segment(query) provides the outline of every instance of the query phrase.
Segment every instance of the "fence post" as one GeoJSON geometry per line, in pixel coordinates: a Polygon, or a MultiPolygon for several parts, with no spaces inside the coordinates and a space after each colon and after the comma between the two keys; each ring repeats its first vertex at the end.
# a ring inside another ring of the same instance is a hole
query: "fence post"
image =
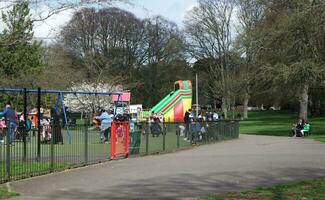
{"type": "Polygon", "coordinates": [[[8,120],[7,123],[7,128],[8,126],[7,130],[6,145],[6,180],[9,181],[10,179],[10,160],[11,162],[10,153],[10,125],[8,120]]]}
{"type": "Polygon", "coordinates": [[[163,123],[163,151],[165,151],[166,145],[166,130],[165,123],[163,123]]]}
{"type": "Polygon", "coordinates": [[[89,121],[88,118],[86,118],[84,124],[84,132],[85,130],[84,139],[84,144],[85,142],[84,151],[85,151],[84,154],[84,159],[86,166],[88,163],[88,125],[89,121]]]}
{"type": "Polygon", "coordinates": [[[230,128],[231,130],[231,138],[235,138],[235,121],[232,121],[231,124],[230,128]]]}
{"type": "Polygon", "coordinates": [[[178,126],[176,128],[177,142],[177,148],[180,148],[180,131],[178,123],[176,126],[178,126]]]}
{"type": "MultiPolygon", "coordinates": [[[[148,154],[149,150],[149,137],[150,131],[148,132],[145,133],[146,137],[146,154],[148,154]]],[[[148,129],[150,130],[150,128],[148,129]]]]}
{"type": "Polygon", "coordinates": [[[24,109],[23,113],[24,111],[24,123],[23,140],[23,160],[26,161],[27,153],[27,144],[26,137],[28,132],[27,131],[27,117],[28,119],[27,114],[27,90],[28,89],[24,88],[24,96],[23,101],[24,109]]]}
{"type": "Polygon", "coordinates": [[[218,124],[216,134],[214,135],[215,137],[215,141],[219,141],[220,140],[220,136],[222,136],[221,131],[222,123],[224,123],[220,121],[218,124]]]}
{"type": "Polygon", "coordinates": [[[189,126],[189,130],[188,135],[190,142],[191,145],[192,143],[193,138],[192,127],[192,123],[190,123],[189,126]]]}
{"type": "Polygon", "coordinates": [[[202,124],[203,128],[204,126],[205,134],[204,132],[205,136],[205,143],[209,142],[208,141],[208,132],[206,126],[205,127],[203,121],[202,124]]]}
{"type": "MultiPolygon", "coordinates": [[[[50,169],[52,173],[54,170],[54,138],[56,138],[56,131],[52,131],[51,145],[50,150],[50,169]]],[[[52,121],[51,124],[52,130],[56,130],[57,129],[53,127],[54,125],[52,121]]]]}
{"type": "Polygon", "coordinates": [[[151,133],[151,121],[149,116],[148,126],[148,130],[146,134],[146,154],[150,153],[149,152],[149,136],[151,133]]]}
{"type": "Polygon", "coordinates": [[[40,139],[41,131],[41,125],[40,121],[41,115],[41,88],[38,88],[38,93],[37,91],[38,96],[37,101],[37,107],[38,117],[37,121],[38,125],[37,136],[37,161],[40,161],[41,151],[41,137],[40,139]]]}
{"type": "Polygon", "coordinates": [[[239,136],[239,119],[236,123],[236,138],[240,137],[239,136]]]}

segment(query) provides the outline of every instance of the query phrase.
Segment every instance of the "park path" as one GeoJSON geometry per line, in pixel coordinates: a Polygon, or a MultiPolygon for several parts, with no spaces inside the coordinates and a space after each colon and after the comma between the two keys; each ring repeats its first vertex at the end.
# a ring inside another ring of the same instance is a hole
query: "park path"
{"type": "Polygon", "coordinates": [[[175,153],[149,156],[109,162],[59,173],[17,181],[10,183],[11,190],[18,192],[22,195],[14,199],[29,199],[33,200],[56,199],[182,199],[194,199],[198,197],[226,191],[236,191],[259,186],[267,186],[278,183],[282,183],[309,178],[325,177],[325,143],[306,139],[281,137],[244,135],[240,135],[239,139],[201,146],[189,150],[179,151],[175,153]]]}

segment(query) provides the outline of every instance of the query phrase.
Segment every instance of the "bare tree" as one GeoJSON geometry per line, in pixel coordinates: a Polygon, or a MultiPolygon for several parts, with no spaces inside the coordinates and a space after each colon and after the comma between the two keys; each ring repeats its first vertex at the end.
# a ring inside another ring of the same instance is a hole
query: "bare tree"
{"type": "Polygon", "coordinates": [[[210,85],[214,98],[222,98],[222,109],[225,116],[227,119],[227,114],[231,101],[231,85],[233,81],[231,78],[231,58],[230,53],[232,41],[232,19],[234,6],[234,2],[230,0],[221,0],[217,1],[213,0],[199,0],[199,5],[191,10],[188,14],[185,21],[185,29],[189,42],[189,49],[193,57],[198,60],[207,58],[211,60],[209,64],[210,85]]]}
{"type": "MultiPolygon", "coordinates": [[[[150,105],[156,104],[161,97],[163,96],[157,95],[157,91],[161,90],[164,85],[166,85],[166,77],[161,76],[164,74],[164,70],[168,71],[168,73],[174,73],[167,70],[170,69],[168,65],[172,65],[173,61],[184,58],[184,41],[180,32],[176,24],[160,16],[156,16],[156,17],[144,20],[145,25],[146,37],[145,35],[146,60],[145,65],[143,70],[147,76],[142,78],[145,86],[147,87],[143,87],[143,92],[148,96],[144,100],[150,105]]],[[[162,93],[166,93],[166,91],[161,91],[162,93]]]]}
{"type": "Polygon", "coordinates": [[[77,12],[76,12],[72,19],[63,29],[61,33],[63,44],[87,71],[88,79],[95,77],[96,79],[100,79],[109,74],[116,75],[116,72],[124,72],[124,77],[127,78],[132,70],[141,66],[145,59],[146,49],[144,46],[144,40],[143,38],[145,33],[143,23],[131,13],[117,8],[102,9],[97,11],[91,8],[85,8],[77,12]]]}
{"type": "Polygon", "coordinates": [[[239,49],[241,53],[244,60],[243,66],[240,71],[241,75],[241,79],[243,97],[244,113],[244,119],[248,118],[248,105],[250,97],[252,90],[252,79],[251,77],[255,75],[254,70],[255,72],[258,65],[256,55],[258,54],[259,48],[258,41],[256,37],[254,37],[254,32],[256,28],[263,18],[265,14],[265,10],[266,8],[264,3],[261,2],[264,0],[237,0],[237,5],[236,3],[238,9],[237,16],[240,26],[239,28],[240,30],[238,41],[239,45],[239,49]]]}
{"type": "MultiPolygon", "coordinates": [[[[44,21],[55,15],[67,10],[71,10],[78,11],[81,7],[102,6],[111,6],[115,3],[120,2],[128,4],[131,4],[129,0],[83,0],[79,1],[71,0],[55,0],[57,1],[49,0],[0,0],[0,11],[6,11],[12,9],[14,5],[23,2],[27,2],[31,10],[32,15],[31,16],[31,23],[33,24],[36,22],[44,21]]],[[[3,16],[0,15],[0,22],[3,21],[3,16]]],[[[11,45],[12,42],[7,44],[3,43],[0,45],[11,45]]],[[[20,39],[14,42],[17,43],[22,42],[20,39]]]]}

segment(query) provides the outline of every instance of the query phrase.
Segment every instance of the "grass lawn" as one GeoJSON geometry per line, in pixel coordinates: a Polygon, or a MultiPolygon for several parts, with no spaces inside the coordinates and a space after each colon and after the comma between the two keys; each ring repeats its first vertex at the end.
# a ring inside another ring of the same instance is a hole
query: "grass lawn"
{"type": "Polygon", "coordinates": [[[7,199],[14,196],[18,196],[19,195],[18,193],[8,192],[8,190],[5,186],[1,186],[0,184],[0,199],[7,199]]]}
{"type": "MultiPolygon", "coordinates": [[[[249,119],[240,122],[240,133],[245,134],[265,135],[282,136],[290,136],[291,132],[292,124],[296,123],[297,119],[297,113],[294,113],[286,111],[259,111],[257,112],[249,112],[248,115],[249,119]]],[[[314,118],[309,118],[309,121],[312,127],[311,134],[313,134],[307,138],[317,139],[321,141],[325,141],[325,117],[316,117],[314,118]]]]}
{"type": "Polygon", "coordinates": [[[325,179],[316,179],[314,180],[309,180],[295,183],[278,185],[271,187],[261,187],[243,192],[228,193],[215,196],[207,197],[202,198],[201,200],[321,200],[325,199],[325,179]]]}

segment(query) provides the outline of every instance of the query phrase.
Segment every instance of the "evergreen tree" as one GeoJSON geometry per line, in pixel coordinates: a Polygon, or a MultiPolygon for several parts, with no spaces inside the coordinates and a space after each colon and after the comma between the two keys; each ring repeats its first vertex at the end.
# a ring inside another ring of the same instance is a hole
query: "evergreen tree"
{"type": "Polygon", "coordinates": [[[43,49],[41,46],[41,42],[33,41],[33,23],[31,17],[28,1],[17,2],[14,6],[13,4],[12,10],[6,12],[2,12],[2,19],[5,25],[5,29],[0,35],[0,75],[7,77],[8,79],[12,81],[16,79],[21,75],[24,75],[32,73],[39,72],[42,68],[44,66],[42,58],[43,58],[43,49]]]}

